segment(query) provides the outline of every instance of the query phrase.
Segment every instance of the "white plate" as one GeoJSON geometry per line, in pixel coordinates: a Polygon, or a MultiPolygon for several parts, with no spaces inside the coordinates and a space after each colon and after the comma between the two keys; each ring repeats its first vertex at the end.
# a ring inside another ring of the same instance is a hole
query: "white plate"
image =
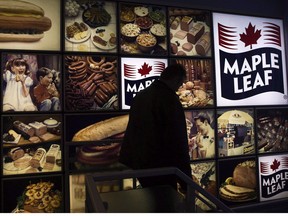
{"type": "Polygon", "coordinates": [[[114,31],[107,27],[99,27],[95,29],[94,29],[91,34],[91,38],[92,42],[94,45],[96,47],[103,50],[110,50],[116,48],[117,44],[113,45],[112,46],[109,42],[110,37],[111,39],[111,34],[114,34],[116,38],[116,36],[115,29],[114,31]],[[104,40],[107,41],[107,45],[105,46],[102,45],[93,41],[93,37],[96,35],[100,37],[104,40]],[[102,30],[100,29],[106,30],[99,33],[96,33],[97,30],[102,30]]]}
{"type": "MultiPolygon", "coordinates": [[[[91,30],[89,26],[88,25],[84,23],[87,27],[88,28],[86,37],[83,38],[79,40],[74,39],[74,37],[72,38],[68,38],[66,34],[66,30],[65,32],[65,36],[66,40],[67,40],[72,43],[80,43],[84,42],[89,39],[91,34],[91,30]]],[[[67,27],[73,24],[74,23],[70,23],[65,26],[67,27]]]]}

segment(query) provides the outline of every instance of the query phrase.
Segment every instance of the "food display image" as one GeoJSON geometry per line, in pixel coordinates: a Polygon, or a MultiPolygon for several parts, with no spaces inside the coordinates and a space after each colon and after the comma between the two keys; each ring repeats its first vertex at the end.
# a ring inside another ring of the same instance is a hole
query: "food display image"
{"type": "Polygon", "coordinates": [[[65,56],[65,68],[66,72],[65,89],[65,93],[66,97],[65,102],[66,110],[71,111],[105,110],[118,110],[118,94],[117,71],[117,57],[108,56],[65,56]]]}
{"type": "Polygon", "coordinates": [[[145,5],[121,4],[120,7],[120,22],[121,42],[120,40],[121,48],[121,52],[129,54],[142,54],[163,55],[167,55],[167,42],[166,37],[167,33],[166,26],[166,13],[164,8],[145,5]]]}
{"type": "Polygon", "coordinates": [[[185,68],[187,80],[184,81],[183,85],[179,87],[178,91],[176,92],[178,95],[181,103],[184,108],[197,107],[203,107],[212,106],[214,103],[214,96],[213,92],[214,86],[213,88],[212,64],[211,60],[206,60],[200,59],[202,60],[188,59],[174,59],[171,61],[180,64],[185,68]]]}
{"type": "Polygon", "coordinates": [[[220,157],[251,154],[255,153],[254,125],[253,110],[251,109],[223,110],[217,110],[217,133],[218,153],[220,157]]]}
{"type": "Polygon", "coordinates": [[[3,131],[2,140],[4,148],[13,147],[21,147],[24,145],[32,145],[41,143],[46,142],[60,142],[62,132],[61,117],[60,115],[53,115],[45,116],[47,115],[38,116],[40,115],[26,116],[12,116],[2,116],[3,127],[3,131]]]}
{"type": "Polygon", "coordinates": [[[44,32],[49,30],[52,24],[51,19],[45,16],[45,11],[39,6],[35,4],[31,3],[27,1],[13,0],[8,1],[4,0],[0,0],[0,6],[2,13],[0,20],[1,29],[11,29],[6,33],[1,32],[0,37],[0,42],[12,42],[16,41],[27,42],[34,42],[39,40],[44,37],[44,32]],[[34,32],[32,33],[28,32],[34,32]]]}
{"type": "Polygon", "coordinates": [[[20,213],[59,213],[64,212],[64,201],[60,177],[52,176],[47,178],[33,178],[15,179],[4,182],[5,188],[5,194],[13,189],[13,195],[11,195],[5,199],[5,212],[20,213]]]}
{"type": "Polygon", "coordinates": [[[6,148],[4,149],[3,164],[3,175],[25,174],[30,173],[39,173],[61,171],[62,162],[61,161],[61,151],[60,144],[48,144],[44,145],[39,145],[31,147],[31,146],[6,148]]]}
{"type": "Polygon", "coordinates": [[[230,204],[242,202],[255,201],[257,197],[257,193],[256,189],[258,185],[257,184],[255,159],[249,159],[245,160],[221,161],[219,166],[226,164],[225,170],[220,170],[220,181],[221,185],[219,189],[219,194],[221,199],[228,202],[230,204]]]}
{"type": "Polygon", "coordinates": [[[67,51],[98,52],[116,52],[117,41],[116,32],[116,3],[107,1],[99,1],[79,0],[65,0],[65,48],[67,51]]]}
{"type": "Polygon", "coordinates": [[[59,34],[60,36],[60,24],[58,24],[60,20],[60,2],[56,0],[51,0],[50,4],[43,4],[44,2],[40,0],[1,0],[0,3],[0,26],[1,30],[0,37],[1,48],[16,49],[58,50],[60,49],[59,34]]]}
{"type": "Polygon", "coordinates": [[[190,160],[202,159],[209,158],[215,158],[215,131],[214,133],[215,123],[214,112],[211,110],[196,110],[194,111],[185,111],[186,122],[188,141],[189,152],[190,160]]]}
{"type": "Polygon", "coordinates": [[[288,150],[288,138],[287,140],[288,132],[288,113],[287,109],[277,108],[279,109],[258,109],[256,114],[257,116],[256,124],[257,126],[257,147],[259,153],[272,152],[280,152],[288,150]]]}
{"type": "MultiPolygon", "coordinates": [[[[89,166],[108,166],[118,161],[119,152],[121,147],[121,141],[124,135],[128,122],[129,117],[126,113],[126,115],[115,116],[111,117],[107,117],[104,119],[93,119],[93,117],[84,115],[80,117],[81,119],[86,118],[91,118],[86,124],[80,125],[72,131],[70,131],[69,137],[66,138],[73,142],[78,142],[82,145],[77,146],[71,150],[71,154],[75,160],[75,166],[80,169],[85,168],[89,168],[89,166]]],[[[73,116],[69,116],[66,121],[68,122],[78,120],[73,116]]]]}
{"type": "MultiPolygon", "coordinates": [[[[192,176],[193,181],[202,187],[207,191],[212,194],[212,195],[217,196],[217,191],[215,163],[214,161],[208,161],[210,162],[193,163],[191,164],[192,176]]],[[[209,207],[203,202],[199,199],[196,198],[195,205],[197,206],[198,210],[199,211],[203,211],[203,212],[211,210],[210,209],[210,207],[209,207]]]]}
{"type": "Polygon", "coordinates": [[[169,8],[169,18],[170,40],[170,52],[172,55],[183,56],[211,56],[211,41],[210,16],[209,12],[199,10],[174,8],[169,8]]]}

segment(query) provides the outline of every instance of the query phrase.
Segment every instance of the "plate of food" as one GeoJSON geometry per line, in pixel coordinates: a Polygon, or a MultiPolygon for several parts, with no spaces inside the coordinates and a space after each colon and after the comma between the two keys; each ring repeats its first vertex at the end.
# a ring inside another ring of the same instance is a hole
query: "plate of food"
{"type": "Polygon", "coordinates": [[[110,28],[106,27],[102,26],[104,27],[99,27],[93,30],[91,34],[91,38],[92,42],[94,45],[96,47],[103,50],[110,50],[116,48],[117,42],[117,40],[115,30],[111,30],[110,28]]]}
{"type": "Polygon", "coordinates": [[[90,29],[85,23],[81,22],[73,22],[75,23],[70,23],[66,25],[65,33],[65,37],[69,42],[76,43],[81,43],[89,39],[91,34],[91,30],[90,29]]]}

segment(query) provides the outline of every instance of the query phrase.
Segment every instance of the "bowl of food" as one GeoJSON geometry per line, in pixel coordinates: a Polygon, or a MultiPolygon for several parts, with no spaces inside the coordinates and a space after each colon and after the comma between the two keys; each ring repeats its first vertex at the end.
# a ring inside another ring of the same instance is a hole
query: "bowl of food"
{"type": "Polygon", "coordinates": [[[129,23],[127,24],[125,24],[121,29],[121,33],[124,40],[128,42],[134,42],[139,34],[140,34],[141,29],[140,28],[137,24],[129,23]]]}
{"type": "Polygon", "coordinates": [[[137,6],[135,7],[134,8],[134,12],[137,16],[142,17],[147,16],[149,12],[148,8],[143,6],[137,6]]]}
{"type": "Polygon", "coordinates": [[[154,24],[150,29],[150,33],[154,36],[156,37],[158,43],[161,42],[163,42],[165,40],[166,34],[166,29],[164,25],[162,24],[154,24]]]}
{"type": "Polygon", "coordinates": [[[156,38],[152,34],[146,33],[142,33],[141,35],[140,33],[138,37],[137,35],[136,41],[138,48],[141,52],[146,53],[150,53],[153,49],[155,46],[157,42],[156,38]]]}
{"type": "Polygon", "coordinates": [[[120,15],[120,20],[125,23],[131,23],[135,21],[135,18],[136,16],[132,9],[123,9],[125,10],[121,10],[120,15]]]}
{"type": "Polygon", "coordinates": [[[161,23],[165,22],[165,16],[163,12],[159,10],[157,10],[149,12],[149,16],[154,22],[155,23],[161,23]]]}
{"type": "Polygon", "coordinates": [[[137,17],[135,21],[135,25],[136,24],[141,28],[139,29],[145,30],[149,30],[153,24],[153,23],[152,19],[146,16],[147,17],[137,17]]]}

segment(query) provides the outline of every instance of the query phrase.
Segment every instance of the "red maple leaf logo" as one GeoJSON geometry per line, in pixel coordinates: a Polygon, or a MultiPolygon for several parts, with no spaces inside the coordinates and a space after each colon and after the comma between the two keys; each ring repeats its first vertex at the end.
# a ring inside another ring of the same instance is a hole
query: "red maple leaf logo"
{"type": "Polygon", "coordinates": [[[245,47],[249,45],[250,45],[250,49],[252,49],[252,44],[257,44],[257,40],[261,37],[261,30],[256,30],[255,32],[255,26],[252,26],[251,21],[248,26],[248,28],[245,28],[246,32],[246,34],[244,33],[240,34],[240,40],[245,43],[245,47]]]}
{"type": "Polygon", "coordinates": [[[142,74],[141,75],[141,76],[145,76],[150,73],[151,69],[152,71],[152,66],[148,66],[148,64],[146,64],[146,61],[139,70],[138,68],[138,73],[142,74]]]}
{"type": "Polygon", "coordinates": [[[280,161],[277,161],[275,158],[273,162],[270,166],[270,169],[271,167],[272,171],[276,171],[279,167],[280,165],[280,161]]]}

